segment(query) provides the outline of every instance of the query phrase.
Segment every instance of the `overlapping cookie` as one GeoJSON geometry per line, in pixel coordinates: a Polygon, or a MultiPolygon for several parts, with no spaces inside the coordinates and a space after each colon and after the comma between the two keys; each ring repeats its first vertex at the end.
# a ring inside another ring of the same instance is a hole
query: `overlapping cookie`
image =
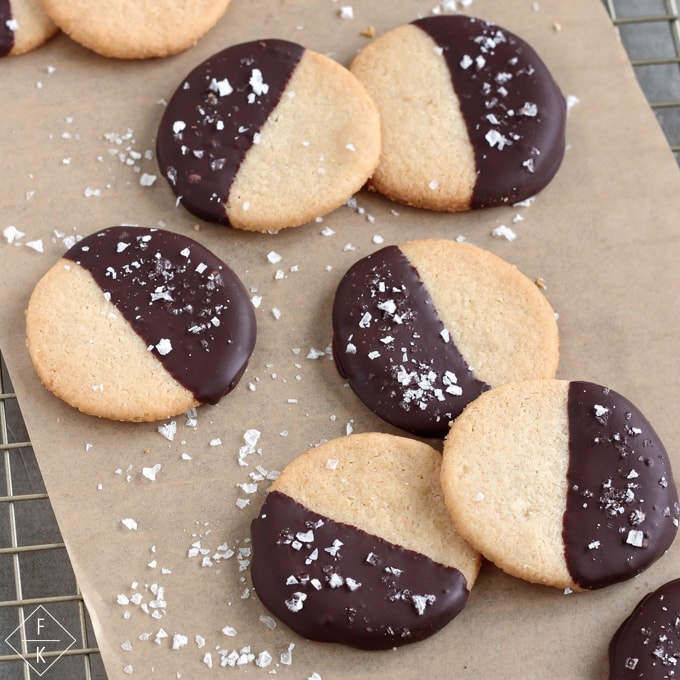
{"type": "Polygon", "coordinates": [[[258,517],[252,523],[253,555],[250,568],[257,597],[277,617],[300,635],[317,641],[338,642],[364,649],[387,649],[422,640],[440,630],[463,609],[480,567],[480,556],[458,537],[446,510],[439,481],[442,454],[422,442],[380,433],[365,433],[332,440],[310,450],[289,463],[271,487],[258,517]]]}
{"type": "Polygon", "coordinates": [[[151,421],[175,415],[203,403],[214,404],[235,387],[244,372],[254,346],[256,331],[254,313],[246,289],[233,271],[214,254],[190,238],[169,231],[136,227],[114,227],[89,235],[66,252],[39,281],[30,298],[26,314],[28,351],[37,372],[45,386],[64,401],[90,415],[125,421],[151,421]]]}
{"type": "Polygon", "coordinates": [[[609,680],[667,680],[676,677],[678,663],[680,663],[680,638],[678,631],[680,620],[680,579],[675,579],[664,584],[644,597],[621,625],[611,640],[609,651],[609,680]]]}
{"type": "Polygon", "coordinates": [[[664,554],[676,536],[679,515],[678,496],[666,450],[648,420],[629,400],[609,388],[583,381],[543,380],[511,383],[485,393],[467,407],[453,424],[443,446],[442,482],[446,503],[460,534],[493,563],[510,574],[529,581],[574,590],[589,590],[604,587],[630,578],[642,572],[664,554]]]}
{"type": "Polygon", "coordinates": [[[304,224],[339,207],[364,185],[379,160],[380,128],[376,108],[360,82],[345,68],[329,58],[288,41],[271,39],[233,45],[203,62],[184,79],[169,102],[158,129],[157,156],[160,169],[182,204],[201,219],[253,231],[272,231],[304,224]]]}
{"type": "Polygon", "coordinates": [[[343,277],[336,291],[332,312],[334,358],[339,372],[363,403],[387,422],[411,433],[427,437],[445,437],[450,423],[469,402],[491,387],[514,380],[555,377],[559,356],[558,331],[554,313],[540,289],[515,267],[494,254],[472,245],[441,239],[426,239],[395,246],[388,246],[356,262],[343,277]]]}
{"type": "Polygon", "coordinates": [[[25,53],[41,45],[58,32],[58,28],[44,11],[39,0],[0,0],[0,57],[11,56],[17,56],[25,53]]]}
{"type": "Polygon", "coordinates": [[[229,0],[155,0],[151,2],[140,2],[136,0],[119,0],[115,2],[104,0],[41,0],[44,10],[57,25],[76,42],[106,57],[125,59],[139,59],[169,56],[191,47],[211,29],[224,14],[229,4],[229,0]]]}
{"type": "Polygon", "coordinates": [[[565,148],[566,101],[541,57],[523,39],[498,25],[463,15],[427,17],[392,30],[366,46],[350,65],[350,70],[363,82],[379,108],[382,128],[382,151],[380,163],[370,181],[371,187],[397,201],[432,210],[455,211],[513,203],[534,195],[548,184],[560,168],[565,148]]]}

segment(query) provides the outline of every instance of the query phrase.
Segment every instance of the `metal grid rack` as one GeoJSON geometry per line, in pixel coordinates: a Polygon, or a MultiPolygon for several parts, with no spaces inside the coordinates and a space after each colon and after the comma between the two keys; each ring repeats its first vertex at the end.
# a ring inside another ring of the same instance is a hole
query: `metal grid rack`
{"type": "MultiPolygon", "coordinates": [[[[30,666],[31,657],[25,645],[14,650],[5,640],[41,604],[76,640],[54,666],[40,676],[50,679],[105,680],[106,676],[96,645],[96,641],[43,483],[6,367],[0,352],[0,676],[5,680],[29,680],[38,676],[30,666]]],[[[642,88],[680,165],[680,19],[676,0],[602,0],[618,30],[642,88]]],[[[46,664],[61,653],[61,649],[45,652],[46,664]]]]}

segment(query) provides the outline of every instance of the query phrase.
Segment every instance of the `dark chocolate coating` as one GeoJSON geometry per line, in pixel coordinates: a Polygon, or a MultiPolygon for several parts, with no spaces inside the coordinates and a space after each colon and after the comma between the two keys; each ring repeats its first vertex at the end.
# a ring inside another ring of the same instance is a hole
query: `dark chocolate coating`
{"type": "Polygon", "coordinates": [[[8,23],[13,17],[10,5],[9,0],[0,0],[0,57],[4,57],[8,55],[14,47],[15,39],[14,31],[9,28],[8,23]]]}
{"type": "Polygon", "coordinates": [[[565,146],[566,102],[558,86],[540,56],[521,38],[507,30],[489,22],[461,15],[426,17],[413,23],[431,37],[443,51],[475,154],[477,176],[471,207],[480,208],[521,201],[536,194],[555,176],[562,162],[565,146]]]}
{"type": "Polygon", "coordinates": [[[192,70],[170,99],[160,123],[157,139],[157,156],[160,169],[185,208],[201,219],[229,225],[225,207],[234,180],[248,150],[252,147],[255,134],[259,132],[278,103],[304,52],[304,47],[288,41],[271,39],[234,45],[214,55],[192,70]]]}
{"type": "Polygon", "coordinates": [[[300,635],[316,641],[337,642],[363,649],[386,649],[419,641],[434,634],[448,623],[464,608],[469,594],[465,577],[457,569],[442,565],[419,553],[400,547],[357,528],[311,512],[292,498],[280,492],[270,491],[258,517],[252,523],[253,557],[251,563],[252,580],[258,598],[278,618],[300,635]]]}
{"type": "Polygon", "coordinates": [[[172,376],[201,402],[213,404],[234,388],[245,370],[255,344],[256,328],[254,312],[246,289],[233,271],[216,256],[196,241],[169,231],[136,227],[112,227],[86,237],[66,252],[64,258],[74,261],[89,272],[107,296],[172,376]],[[171,351],[164,353],[162,340],[170,340],[171,351]]]}
{"type": "Polygon", "coordinates": [[[445,437],[449,424],[466,405],[490,387],[475,377],[468,364],[450,338],[446,338],[444,326],[437,314],[429,294],[415,269],[397,246],[388,246],[358,261],[345,274],[336,291],[332,313],[334,358],[339,372],[366,406],[389,423],[413,434],[426,437],[445,437]]]}
{"type": "Polygon", "coordinates": [[[666,583],[642,599],[630,615],[621,625],[611,640],[609,648],[609,680],[663,680],[675,678],[680,675],[680,578],[666,583]]]}
{"type": "Polygon", "coordinates": [[[678,496],[666,450],[650,424],[634,405],[613,390],[588,382],[573,381],[569,384],[568,399],[569,446],[568,488],[563,530],[567,567],[575,582],[585,589],[600,588],[631,578],[648,567],[668,549],[676,535],[679,515],[678,496]]]}

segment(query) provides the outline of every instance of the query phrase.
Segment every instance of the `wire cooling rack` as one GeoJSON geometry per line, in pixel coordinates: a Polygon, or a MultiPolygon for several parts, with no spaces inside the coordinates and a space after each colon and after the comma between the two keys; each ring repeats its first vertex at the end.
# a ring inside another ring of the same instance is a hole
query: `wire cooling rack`
{"type": "MultiPolygon", "coordinates": [[[[107,680],[87,614],[37,464],[5,364],[0,353],[0,679],[5,680],[30,680],[39,676],[51,680],[107,680]],[[20,626],[36,612],[53,618],[60,626],[56,632],[61,644],[49,646],[38,655],[25,642],[20,626]]],[[[680,165],[680,22],[677,0],[602,0],[619,32],[641,86],[680,165]]]]}

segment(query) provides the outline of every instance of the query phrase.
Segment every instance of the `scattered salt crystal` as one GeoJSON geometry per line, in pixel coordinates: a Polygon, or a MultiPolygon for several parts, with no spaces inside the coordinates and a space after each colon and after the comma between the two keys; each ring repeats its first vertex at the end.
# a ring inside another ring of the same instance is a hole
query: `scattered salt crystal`
{"type": "Polygon", "coordinates": [[[504,238],[511,242],[517,238],[517,234],[509,227],[505,225],[501,225],[491,230],[491,235],[498,238],[504,238]]]}
{"type": "Polygon", "coordinates": [[[276,621],[273,617],[266,615],[260,615],[259,620],[270,630],[275,629],[277,625],[276,621]]]}
{"type": "Polygon", "coordinates": [[[155,182],[158,176],[145,173],[143,173],[140,178],[140,185],[146,187],[151,187],[155,182]]]}
{"type": "Polygon", "coordinates": [[[3,235],[7,242],[11,244],[25,237],[26,234],[22,232],[12,225],[10,225],[3,230],[3,235]]]}
{"type": "Polygon", "coordinates": [[[137,523],[134,519],[130,518],[123,518],[125,519],[121,519],[121,524],[127,528],[127,529],[132,531],[136,531],[138,526],[137,523]]]}
{"type": "Polygon", "coordinates": [[[42,253],[44,252],[43,241],[40,239],[32,241],[26,242],[26,246],[36,251],[37,252],[42,253]]]}
{"type": "Polygon", "coordinates": [[[237,633],[236,629],[230,626],[226,626],[222,629],[222,633],[226,636],[233,637],[237,635],[237,633]]]}
{"type": "Polygon", "coordinates": [[[270,251],[267,255],[267,259],[271,264],[275,264],[279,263],[282,259],[281,255],[275,251],[270,251]]]}
{"type": "Polygon", "coordinates": [[[161,464],[158,463],[151,467],[144,467],[142,471],[144,477],[155,482],[157,473],[161,470],[161,464]]]}
{"type": "Polygon", "coordinates": [[[177,651],[188,644],[188,637],[179,633],[175,633],[173,636],[172,649],[177,651]]]}
{"type": "Polygon", "coordinates": [[[285,665],[292,665],[292,652],[295,646],[295,643],[290,643],[287,651],[280,654],[280,662],[285,665]]]}
{"type": "Polygon", "coordinates": [[[169,423],[163,424],[157,427],[159,433],[165,438],[170,441],[173,441],[176,434],[177,429],[177,425],[176,421],[172,421],[169,423]]]}
{"type": "Polygon", "coordinates": [[[265,650],[260,653],[257,657],[255,661],[256,666],[263,668],[267,667],[273,662],[273,658],[269,652],[265,650]]]}

